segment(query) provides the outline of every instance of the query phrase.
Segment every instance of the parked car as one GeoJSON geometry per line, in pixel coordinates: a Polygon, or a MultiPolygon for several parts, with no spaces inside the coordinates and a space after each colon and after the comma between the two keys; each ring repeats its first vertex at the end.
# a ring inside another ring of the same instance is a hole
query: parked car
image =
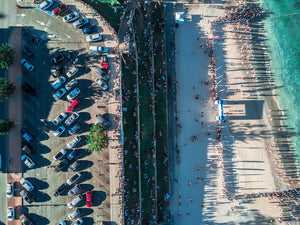
{"type": "Polygon", "coordinates": [[[103,39],[102,35],[100,33],[97,33],[89,35],[86,37],[86,41],[89,42],[96,42],[104,40],[103,39]]]}
{"type": "Polygon", "coordinates": [[[53,156],[53,159],[56,161],[60,160],[67,154],[67,150],[65,149],[61,149],[57,154],[53,156]]]}
{"type": "Polygon", "coordinates": [[[72,135],[76,133],[80,130],[80,128],[79,124],[75,124],[68,132],[71,136],[72,135]]]}
{"type": "Polygon", "coordinates": [[[79,195],[74,198],[67,204],[68,208],[72,208],[79,204],[83,199],[83,196],[79,194],[79,195]]]}
{"type": "Polygon", "coordinates": [[[101,88],[102,90],[106,91],[108,89],[108,85],[103,81],[99,78],[96,78],[95,81],[101,88]]]}
{"type": "Polygon", "coordinates": [[[28,47],[24,46],[23,45],[22,52],[25,56],[29,58],[33,57],[33,53],[28,47]]]}
{"type": "Polygon", "coordinates": [[[73,76],[78,72],[78,68],[75,66],[74,66],[66,73],[68,74],[66,74],[69,78],[73,76]]]}
{"type": "Polygon", "coordinates": [[[82,189],[80,184],[78,184],[72,188],[68,193],[68,196],[72,196],[76,194],[82,190],[80,189],[82,189]]]}
{"type": "Polygon", "coordinates": [[[73,12],[63,17],[63,21],[66,23],[69,23],[74,21],[78,19],[79,18],[79,14],[77,12],[73,12]]]}
{"type": "Polygon", "coordinates": [[[57,16],[61,14],[65,11],[67,10],[67,6],[64,4],[60,4],[62,5],[58,5],[56,8],[55,7],[52,11],[55,16],[57,16]]]}
{"type": "Polygon", "coordinates": [[[9,199],[10,198],[14,197],[14,182],[10,182],[6,184],[6,195],[9,199]]]}
{"type": "Polygon", "coordinates": [[[23,225],[34,225],[34,223],[28,215],[24,214],[23,213],[20,217],[20,219],[23,225]]]}
{"type": "Polygon", "coordinates": [[[58,187],[54,192],[53,195],[56,197],[64,192],[68,187],[69,186],[65,183],[64,183],[58,187]]]}
{"type": "Polygon", "coordinates": [[[76,88],[70,92],[67,96],[67,98],[70,102],[71,101],[77,97],[80,93],[81,92],[79,88],[76,88]]]}
{"type": "Polygon", "coordinates": [[[63,76],[59,78],[52,84],[52,87],[55,89],[57,89],[63,85],[61,84],[64,84],[66,80],[67,79],[63,76]]]}
{"type": "Polygon", "coordinates": [[[56,69],[52,70],[52,76],[55,78],[57,78],[63,75],[65,71],[64,67],[60,67],[58,68],[54,68],[56,69]]]}
{"type": "Polygon", "coordinates": [[[55,224],[56,225],[66,225],[66,222],[64,221],[62,221],[55,224]]]}
{"type": "Polygon", "coordinates": [[[74,149],[67,157],[68,160],[70,161],[74,158],[79,154],[79,151],[76,149],[74,149]]]}
{"type": "Polygon", "coordinates": [[[109,79],[109,75],[103,71],[103,70],[98,67],[96,67],[95,70],[95,72],[99,74],[101,77],[102,79],[103,77],[103,80],[107,81],[109,79]]]}
{"type": "Polygon", "coordinates": [[[83,223],[83,219],[79,217],[76,221],[71,224],[72,225],[82,225],[83,223]]]}
{"type": "Polygon", "coordinates": [[[69,90],[73,87],[78,83],[76,79],[75,78],[73,79],[67,83],[65,87],[67,91],[68,90],[69,90]]]}
{"type": "Polygon", "coordinates": [[[64,112],[63,112],[55,118],[52,123],[54,123],[52,124],[56,126],[59,125],[67,116],[68,115],[64,112]]]}
{"type": "Polygon", "coordinates": [[[98,31],[97,28],[98,27],[94,25],[91,25],[87,26],[83,28],[82,27],[82,32],[85,34],[90,34],[95,32],[98,31]]]}
{"type": "Polygon", "coordinates": [[[27,142],[31,142],[33,139],[33,137],[29,131],[25,128],[23,128],[20,132],[22,136],[27,142]]]}
{"type": "Polygon", "coordinates": [[[80,165],[80,162],[77,160],[69,166],[68,171],[69,172],[75,171],[80,165]]]}
{"type": "Polygon", "coordinates": [[[36,90],[31,86],[27,83],[25,83],[22,85],[22,89],[28,93],[33,96],[36,96],[37,94],[36,90]]]}
{"type": "Polygon", "coordinates": [[[73,122],[79,118],[79,113],[76,112],[72,114],[65,122],[66,127],[67,126],[70,126],[73,122]]]}
{"type": "Polygon", "coordinates": [[[81,103],[80,99],[78,99],[74,100],[67,108],[67,111],[70,112],[75,111],[73,110],[81,104],[81,103]]]}
{"type": "Polygon", "coordinates": [[[22,148],[23,151],[30,155],[34,154],[35,152],[35,151],[31,145],[27,143],[24,143],[23,147],[22,148]]]}
{"type": "Polygon", "coordinates": [[[47,0],[43,1],[40,5],[40,9],[45,10],[46,10],[51,7],[54,3],[52,0],[47,0]]]}
{"type": "Polygon", "coordinates": [[[95,53],[107,53],[108,52],[108,48],[106,47],[94,46],[90,46],[90,52],[95,53]]]}
{"type": "Polygon", "coordinates": [[[87,24],[89,22],[87,18],[83,17],[85,18],[80,18],[80,19],[74,22],[73,23],[74,28],[80,28],[87,24]]]}
{"type": "Polygon", "coordinates": [[[69,148],[73,148],[81,141],[81,137],[80,136],[76,136],[76,137],[71,140],[71,141],[67,143],[67,147],[69,148]]]}
{"type": "Polygon", "coordinates": [[[101,55],[100,58],[100,62],[103,63],[108,63],[108,59],[107,55],[101,55]]]}
{"type": "Polygon", "coordinates": [[[71,177],[67,180],[67,184],[70,185],[70,186],[74,184],[81,178],[82,174],[79,172],[76,173],[71,177]]]}
{"type": "Polygon", "coordinates": [[[81,210],[77,209],[75,210],[68,215],[68,218],[71,220],[79,216],[80,215],[80,211],[81,210]]]}
{"type": "Polygon", "coordinates": [[[15,208],[13,207],[8,207],[7,212],[7,217],[8,221],[13,221],[15,218],[15,208]]]}
{"type": "Polygon", "coordinates": [[[67,159],[63,159],[55,168],[54,171],[57,172],[58,172],[67,166],[69,162],[67,159]]]}
{"type": "Polygon", "coordinates": [[[55,65],[59,65],[65,58],[65,56],[64,55],[60,53],[61,54],[58,54],[53,57],[52,58],[52,63],[55,65]]]}
{"type": "Polygon", "coordinates": [[[53,95],[54,99],[57,100],[61,98],[66,92],[66,89],[64,88],[62,88],[54,94],[53,95]]]}
{"type": "Polygon", "coordinates": [[[86,194],[86,206],[88,207],[92,207],[93,203],[93,195],[92,191],[87,191],[86,194]]]}
{"type": "Polygon", "coordinates": [[[60,135],[67,129],[63,126],[60,126],[54,133],[53,135],[56,137],[62,136],[60,135]]]}
{"type": "Polygon", "coordinates": [[[27,59],[23,59],[22,58],[21,63],[27,70],[31,71],[35,68],[34,67],[27,59]]]}
{"type": "Polygon", "coordinates": [[[106,128],[108,128],[110,126],[110,122],[104,119],[102,115],[101,116],[100,114],[96,116],[96,119],[106,128]]]}
{"type": "Polygon", "coordinates": [[[29,192],[23,189],[20,193],[20,195],[26,202],[31,203],[35,200],[33,194],[32,194],[29,192]]]}
{"type": "Polygon", "coordinates": [[[22,178],[20,182],[20,183],[23,187],[24,189],[30,192],[31,191],[35,189],[33,188],[35,188],[29,180],[25,178],[22,178]]]}
{"type": "Polygon", "coordinates": [[[30,157],[25,154],[23,154],[21,158],[25,165],[29,168],[34,168],[35,164],[35,163],[30,157]]]}

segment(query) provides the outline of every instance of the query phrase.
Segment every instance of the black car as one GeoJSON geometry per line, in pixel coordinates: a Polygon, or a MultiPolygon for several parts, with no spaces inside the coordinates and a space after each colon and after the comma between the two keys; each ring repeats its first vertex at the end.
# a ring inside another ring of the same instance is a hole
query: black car
{"type": "Polygon", "coordinates": [[[58,67],[60,68],[56,68],[53,72],[52,70],[52,76],[55,78],[57,78],[63,75],[65,71],[66,70],[62,67],[58,67]]]}
{"type": "Polygon", "coordinates": [[[20,219],[23,225],[34,225],[34,223],[28,215],[24,214],[23,213],[20,217],[20,219]]]}
{"type": "Polygon", "coordinates": [[[22,49],[22,51],[25,56],[30,58],[33,57],[33,53],[28,47],[24,46],[22,49]]]}
{"type": "Polygon", "coordinates": [[[65,58],[63,54],[59,54],[55,56],[52,58],[52,63],[55,65],[59,65],[64,59],[65,58]]]}
{"type": "Polygon", "coordinates": [[[26,152],[27,154],[31,155],[35,153],[35,151],[31,145],[27,143],[24,143],[24,147],[23,145],[22,150],[26,152]]]}
{"type": "Polygon", "coordinates": [[[34,197],[32,193],[31,192],[27,192],[27,191],[23,189],[20,193],[20,196],[29,203],[32,203],[34,201],[34,197]]]}
{"type": "Polygon", "coordinates": [[[30,95],[34,96],[38,95],[37,94],[36,90],[27,83],[23,84],[25,85],[22,85],[23,90],[30,94],[30,95]]]}
{"type": "Polygon", "coordinates": [[[55,172],[58,172],[67,166],[69,162],[67,159],[63,159],[55,168],[55,172]]]}
{"type": "Polygon", "coordinates": [[[56,189],[53,194],[55,197],[56,197],[64,192],[68,187],[69,186],[65,183],[64,183],[56,189]]]}

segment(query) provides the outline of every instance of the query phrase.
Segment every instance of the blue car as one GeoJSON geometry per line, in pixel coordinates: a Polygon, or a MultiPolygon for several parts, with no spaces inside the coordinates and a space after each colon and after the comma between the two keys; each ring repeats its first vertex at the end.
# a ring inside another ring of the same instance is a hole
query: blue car
{"type": "Polygon", "coordinates": [[[84,34],[88,34],[95,33],[97,30],[98,32],[97,27],[98,26],[93,25],[89,25],[91,26],[87,26],[83,28],[82,27],[82,31],[84,34]]]}
{"type": "Polygon", "coordinates": [[[33,139],[33,137],[31,133],[25,128],[23,128],[20,132],[23,138],[28,142],[32,141],[33,139]]]}
{"type": "Polygon", "coordinates": [[[70,162],[77,154],[78,156],[79,151],[76,149],[74,149],[67,157],[67,158],[70,162]]]}

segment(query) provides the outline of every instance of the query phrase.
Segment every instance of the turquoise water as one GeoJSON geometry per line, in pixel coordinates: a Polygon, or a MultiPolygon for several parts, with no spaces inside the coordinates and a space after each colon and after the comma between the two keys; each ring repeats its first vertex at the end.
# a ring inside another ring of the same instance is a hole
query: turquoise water
{"type": "Polygon", "coordinates": [[[278,90],[279,100],[282,109],[288,110],[287,113],[287,125],[292,128],[296,134],[293,139],[293,146],[297,153],[298,158],[298,162],[300,162],[300,0],[260,0],[264,9],[272,14],[264,21],[268,49],[270,50],[271,66],[272,73],[274,74],[276,84],[283,87],[278,90]]]}

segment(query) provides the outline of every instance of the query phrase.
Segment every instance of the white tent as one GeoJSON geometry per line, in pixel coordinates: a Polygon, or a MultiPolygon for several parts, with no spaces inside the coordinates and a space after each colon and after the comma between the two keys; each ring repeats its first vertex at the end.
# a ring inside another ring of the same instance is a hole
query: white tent
{"type": "Polygon", "coordinates": [[[182,24],[184,21],[184,17],[185,13],[183,12],[177,12],[176,11],[175,18],[177,24],[182,24]]]}

